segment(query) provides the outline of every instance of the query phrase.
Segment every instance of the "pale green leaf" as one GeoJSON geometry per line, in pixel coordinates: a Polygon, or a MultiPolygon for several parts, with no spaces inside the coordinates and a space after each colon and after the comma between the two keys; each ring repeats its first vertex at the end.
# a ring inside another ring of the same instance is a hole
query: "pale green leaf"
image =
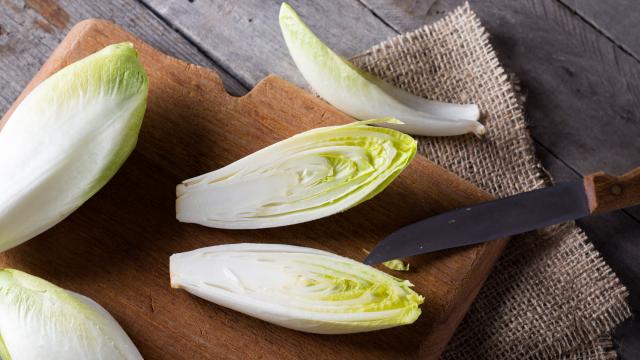
{"type": "Polygon", "coordinates": [[[324,99],[337,108],[359,120],[374,118],[393,117],[401,120],[404,124],[381,124],[413,135],[444,136],[458,135],[471,132],[481,136],[486,131],[483,125],[479,123],[480,111],[477,105],[471,104],[463,105],[440,102],[425,99],[393,86],[358,68],[350,62],[336,54],[319,39],[304,23],[290,5],[282,3],[279,19],[282,33],[291,55],[300,72],[312,88],[324,99]]]}
{"type": "Polygon", "coordinates": [[[170,256],[171,287],[180,288],[204,299],[266,321],[300,331],[324,334],[339,334],[372,331],[413,323],[421,313],[419,305],[423,303],[423,297],[412,290],[410,282],[396,278],[362,263],[324,251],[296,246],[271,244],[235,244],[209,247],[170,256]]]}
{"type": "Polygon", "coordinates": [[[38,85],[17,107],[0,133],[0,224],[0,251],[6,250],[30,239],[58,223],[81,205],[102,187],[115,174],[134,148],[146,106],[148,87],[147,77],[130,42],[110,46],[62,69],[38,85]]]}
{"type": "Polygon", "coordinates": [[[60,360],[92,359],[105,360],[137,360],[142,358],[135,346],[121,327],[106,310],[89,298],[60,288],[44,280],[14,269],[1,269],[0,274],[0,337],[4,346],[0,354],[3,360],[53,359],[60,360]]]}
{"type": "Polygon", "coordinates": [[[373,197],[381,191],[409,164],[416,152],[416,140],[395,130],[366,125],[370,122],[397,121],[393,119],[381,119],[362,123],[356,122],[348,125],[319,128],[302,133],[272,145],[220,169],[185,181],[177,187],[176,207],[178,220],[217,228],[244,229],[266,228],[300,223],[317,219],[341,212],[373,197]]]}

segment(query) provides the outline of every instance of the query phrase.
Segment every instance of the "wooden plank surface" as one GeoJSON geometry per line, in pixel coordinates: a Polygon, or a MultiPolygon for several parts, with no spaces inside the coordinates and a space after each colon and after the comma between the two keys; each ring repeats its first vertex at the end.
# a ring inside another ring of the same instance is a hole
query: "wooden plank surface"
{"type": "MultiPolygon", "coordinates": [[[[492,37],[492,42],[505,66],[517,74],[527,92],[528,117],[534,138],[554,154],[582,174],[596,172],[606,165],[608,171],[621,174],[635,166],[628,153],[640,153],[640,126],[633,126],[636,119],[635,111],[640,105],[640,67],[635,59],[612,43],[589,25],[578,18],[566,7],[554,0],[535,0],[517,3],[509,0],[471,0],[471,6],[478,14],[492,37]]],[[[393,14],[390,19],[407,19],[413,15],[408,12],[402,12],[406,17],[390,10],[393,6],[392,0],[363,0],[383,19],[387,13],[393,14]]],[[[427,13],[406,23],[396,22],[391,25],[402,31],[409,30],[430,18],[427,13]]],[[[437,1],[442,10],[460,5],[461,0],[437,1]]]]}
{"type": "MultiPolygon", "coordinates": [[[[504,0],[477,1],[471,0],[471,4],[490,33],[493,45],[507,69],[517,74],[527,94],[527,119],[530,123],[533,139],[546,150],[542,159],[545,164],[559,161],[574,171],[584,175],[601,170],[621,174],[637,165],[637,159],[627,155],[640,152],[640,142],[634,140],[640,135],[640,126],[633,126],[638,116],[633,114],[640,101],[640,67],[636,60],[574,14],[570,9],[554,0],[536,0],[520,3],[504,0]],[[591,155],[584,156],[585,151],[591,155]]],[[[390,26],[401,32],[409,31],[440,18],[449,11],[463,4],[465,0],[404,0],[397,2],[390,0],[362,0],[367,6],[390,26]]],[[[640,221],[640,206],[627,211],[640,221]]],[[[628,4],[617,8],[622,12],[629,7],[633,8],[640,5],[628,4]]],[[[604,7],[614,7],[608,3],[597,2],[604,7]]],[[[576,2],[584,7],[583,1],[576,2]]]]}
{"type": "MultiPolygon", "coordinates": [[[[638,121],[634,114],[637,90],[637,67],[615,44],[636,55],[635,19],[638,5],[632,1],[562,0],[563,4],[542,0],[519,1],[479,0],[470,2],[492,35],[491,41],[503,62],[520,76],[531,101],[527,102],[528,118],[539,146],[537,151],[555,178],[564,179],[595,169],[621,172],[636,165],[638,121]],[[606,141],[627,130],[629,135],[613,142],[606,141]],[[571,11],[576,11],[591,24],[586,23],[571,11]],[[607,36],[614,40],[616,44],[602,40],[607,36]],[[575,136],[563,136],[569,128],[575,136]]],[[[239,56],[248,50],[251,57],[263,58],[258,51],[241,47],[239,52],[216,55],[219,48],[232,48],[249,39],[270,39],[278,35],[276,26],[266,30],[263,24],[252,30],[253,13],[265,18],[277,16],[262,13],[278,7],[275,1],[251,2],[252,8],[234,2],[211,0],[179,1],[142,0],[142,3],[124,0],[98,1],[67,0],[47,1],[0,0],[0,63],[5,71],[0,72],[0,109],[6,109],[71,25],[85,17],[96,16],[115,20],[165,52],[194,63],[216,68],[216,59],[222,68],[231,71],[239,65],[239,56]],[[228,43],[217,40],[221,25],[207,17],[215,18],[238,33],[226,29],[228,43]],[[225,18],[244,19],[237,26],[225,18]],[[217,13],[219,9],[225,10],[221,19],[217,13]]],[[[447,11],[462,3],[462,0],[341,0],[330,4],[314,4],[304,0],[291,2],[319,35],[345,56],[357,53],[399,31],[411,30],[440,17],[447,11]],[[353,38],[341,36],[346,32],[356,34],[353,38]]],[[[637,283],[640,273],[637,263],[640,248],[633,236],[639,232],[635,220],[625,213],[617,213],[593,225],[585,224],[590,237],[632,292],[631,300],[636,312],[640,310],[640,287],[637,283]]],[[[276,51],[262,48],[276,64],[254,64],[255,69],[242,67],[238,70],[239,80],[223,75],[226,85],[236,93],[243,93],[260,78],[251,74],[273,66],[282,75],[301,84],[300,78],[283,48],[276,51]]],[[[621,327],[616,335],[623,359],[640,358],[640,321],[635,321],[621,327]]],[[[640,207],[627,212],[640,220],[640,207]]]]}
{"type": "MultiPolygon", "coordinates": [[[[72,0],[53,1],[47,0],[0,0],[0,75],[0,109],[4,113],[47,58],[74,24],[84,19],[94,17],[112,20],[128,29],[135,34],[144,38],[155,47],[166,53],[189,62],[221,71],[214,62],[209,59],[190,43],[157,17],[152,12],[136,1],[124,0],[96,1],[72,0]]],[[[223,81],[230,92],[237,94],[246,92],[246,89],[233,78],[222,72],[223,81]]]]}
{"type": "Polygon", "coordinates": [[[204,359],[261,357],[275,359],[307,358],[319,353],[327,359],[437,358],[455,329],[505,245],[506,240],[497,240],[476,246],[436,253],[409,260],[415,270],[400,275],[415,284],[416,291],[426,295],[423,314],[415,324],[372,333],[336,336],[323,336],[292,331],[214,305],[168,286],[168,259],[170,254],[218,244],[246,242],[285,243],[322,249],[356,259],[365,258],[364,249],[371,249],[385,236],[399,227],[446,210],[491,199],[488,194],[419,156],[378,196],[344,213],[309,223],[271,229],[235,231],[178,223],[174,218],[175,184],[182,180],[221,167],[277,141],[315,127],[349,123],[353,120],[321,100],[281,79],[273,76],[262,81],[244,97],[228,96],[214,72],[166,56],[112,24],[104,21],[82,22],[74,28],[22,94],[21,98],[38,83],[62,67],[112,43],[132,41],[149,76],[150,90],[147,110],[136,150],[115,178],[93,198],[58,226],[30,241],[0,255],[0,266],[18,268],[94,299],[112,313],[130,335],[144,356],[151,359],[204,359]]]}
{"type": "MultiPolygon", "coordinates": [[[[296,68],[288,52],[278,24],[278,14],[281,1],[248,0],[240,1],[205,0],[190,1],[178,0],[141,0],[156,11],[161,16],[181,31],[219,63],[227,65],[227,70],[249,88],[270,73],[284,76],[290,81],[300,86],[306,85],[296,68]]],[[[336,0],[334,1],[292,1],[291,5],[295,7],[305,22],[338,52],[347,56],[354,55],[396,34],[393,30],[386,26],[361,4],[354,0],[336,0]]]]}
{"type": "MultiPolygon", "coordinates": [[[[539,155],[548,171],[559,181],[574,179],[598,170],[603,170],[620,174],[640,164],[640,123],[637,110],[640,103],[640,66],[636,59],[600,33],[612,28],[610,34],[616,42],[634,52],[631,39],[637,41],[636,34],[639,4],[633,1],[616,0],[612,2],[567,0],[566,5],[553,0],[533,0],[525,2],[515,2],[507,0],[470,0],[471,5],[491,35],[491,41],[503,63],[520,78],[527,97],[526,110],[539,155]],[[574,9],[585,16],[590,16],[596,28],[572,13],[574,9]],[[634,22],[633,26],[608,27],[618,19],[620,24],[634,22]]],[[[640,256],[640,206],[626,210],[583,220],[578,222],[607,261],[630,291],[630,302],[636,313],[640,310],[640,264],[637,260],[640,256]]],[[[397,31],[410,31],[440,17],[448,11],[462,4],[464,0],[361,0],[375,13],[397,31]]],[[[636,318],[629,321],[616,332],[616,343],[622,359],[640,359],[640,321],[636,318]]]]}
{"type": "Polygon", "coordinates": [[[588,22],[596,29],[600,31],[618,45],[627,51],[636,59],[640,59],[640,39],[637,35],[640,30],[640,2],[633,0],[610,0],[606,1],[596,0],[559,0],[564,4],[579,15],[588,22]]]}
{"type": "MultiPolygon", "coordinates": [[[[640,2],[632,0],[615,0],[606,2],[595,0],[560,0],[563,4],[576,13],[598,31],[636,60],[640,65],[640,38],[636,35],[640,29],[640,2]]],[[[627,210],[636,220],[640,221],[640,206],[627,210]]],[[[634,119],[637,125],[638,118],[636,113],[634,119]]],[[[638,83],[634,81],[634,85],[637,87],[638,83]]],[[[640,340],[638,346],[640,349],[640,340]]]]}

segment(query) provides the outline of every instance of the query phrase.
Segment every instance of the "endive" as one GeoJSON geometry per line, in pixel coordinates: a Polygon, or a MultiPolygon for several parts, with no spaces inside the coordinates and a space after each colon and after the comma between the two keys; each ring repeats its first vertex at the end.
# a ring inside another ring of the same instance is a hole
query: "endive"
{"type": "Polygon", "coordinates": [[[398,259],[394,259],[386,262],[383,262],[383,265],[390,269],[398,271],[409,271],[410,269],[410,264],[398,259]]]}
{"type": "MultiPolygon", "coordinates": [[[[409,271],[410,269],[410,264],[403,261],[399,259],[392,259],[394,260],[387,261],[382,263],[382,265],[392,270],[401,271],[409,271]]],[[[362,249],[367,255],[371,253],[367,249],[363,249],[362,249]]]]}
{"type": "Polygon", "coordinates": [[[51,227],[66,217],[100,189],[117,171],[135,146],[145,109],[148,89],[147,77],[130,42],[110,46],[62,69],[38,85],[17,107],[0,133],[0,251],[6,250],[28,240],[51,227]]]}
{"type": "Polygon", "coordinates": [[[235,244],[209,247],[172,255],[170,259],[171,287],[180,288],[204,299],[266,321],[295,330],[323,334],[339,334],[372,331],[413,323],[421,313],[419,306],[424,298],[412,290],[410,282],[401,280],[362,263],[324,251],[297,246],[270,244],[235,244]]]}
{"type": "Polygon", "coordinates": [[[220,169],[185,181],[177,187],[176,211],[178,220],[217,228],[240,229],[268,228],[305,222],[331,215],[346,210],[378,194],[407,166],[416,153],[416,141],[409,136],[391,129],[368,126],[369,123],[397,121],[393,119],[383,119],[314,129],[297,135],[272,145],[220,169]]]}
{"type": "Polygon", "coordinates": [[[318,95],[337,108],[359,120],[384,117],[394,117],[400,120],[403,124],[380,124],[384,126],[395,128],[409,134],[435,136],[447,136],[458,135],[470,132],[481,135],[487,131],[479,121],[480,113],[478,106],[471,104],[463,105],[427,100],[395,87],[358,68],[350,62],[337,55],[318,38],[303,22],[295,11],[287,3],[281,5],[279,20],[282,33],[294,62],[305,79],[318,95]]]}
{"type": "Polygon", "coordinates": [[[44,280],[17,270],[3,268],[0,272],[0,359],[8,360],[54,359],[58,360],[97,359],[103,360],[120,359],[143,359],[140,354],[125,332],[111,315],[97,303],[86,297],[60,288],[44,280]]]}

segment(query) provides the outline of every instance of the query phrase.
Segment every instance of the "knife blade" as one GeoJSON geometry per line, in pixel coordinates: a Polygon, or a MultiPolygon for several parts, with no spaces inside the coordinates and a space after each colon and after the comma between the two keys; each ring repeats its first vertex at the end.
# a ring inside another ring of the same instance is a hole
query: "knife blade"
{"type": "Polygon", "coordinates": [[[640,203],[640,167],[620,177],[598,173],[588,176],[581,180],[560,183],[556,185],[496,200],[457,209],[422,220],[394,231],[377,245],[366,258],[364,263],[371,265],[390,260],[446,249],[475,244],[505,237],[588,216],[592,214],[626,207],[640,203]]]}

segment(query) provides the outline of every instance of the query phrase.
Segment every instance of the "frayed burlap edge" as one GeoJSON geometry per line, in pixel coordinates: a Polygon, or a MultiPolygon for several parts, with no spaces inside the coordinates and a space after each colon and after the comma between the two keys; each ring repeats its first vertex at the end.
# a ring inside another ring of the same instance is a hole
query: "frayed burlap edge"
{"type": "MultiPolygon", "coordinates": [[[[514,237],[443,355],[444,359],[608,359],[616,358],[611,346],[610,330],[630,316],[627,291],[586,238],[584,233],[571,222],[534,233],[514,237]]],[[[489,36],[466,3],[438,22],[384,42],[353,59],[357,65],[406,90],[431,99],[463,103],[474,102],[481,107],[488,134],[483,140],[471,135],[448,138],[421,138],[419,150],[425,156],[498,197],[506,196],[545,186],[545,173],[535,157],[533,145],[525,124],[522,102],[512,78],[502,68],[489,42],[489,36]]]]}

